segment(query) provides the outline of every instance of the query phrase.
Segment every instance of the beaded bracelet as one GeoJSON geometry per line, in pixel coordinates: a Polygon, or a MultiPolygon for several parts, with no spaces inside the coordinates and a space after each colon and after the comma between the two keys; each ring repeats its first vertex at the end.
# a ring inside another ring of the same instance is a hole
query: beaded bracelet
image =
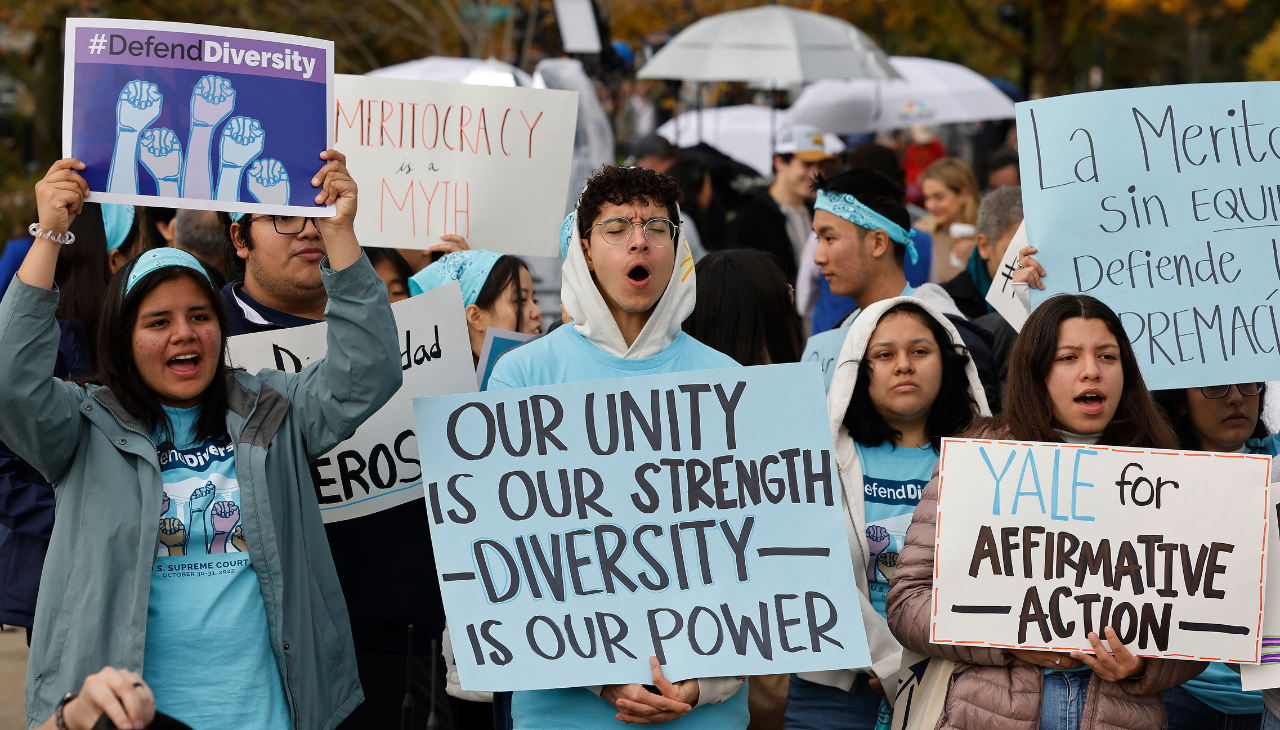
{"type": "Polygon", "coordinates": [[[75,235],[69,231],[60,234],[56,234],[46,231],[39,227],[38,223],[31,223],[28,229],[29,233],[32,237],[37,239],[43,237],[51,241],[64,245],[69,245],[75,241],[75,235]]]}

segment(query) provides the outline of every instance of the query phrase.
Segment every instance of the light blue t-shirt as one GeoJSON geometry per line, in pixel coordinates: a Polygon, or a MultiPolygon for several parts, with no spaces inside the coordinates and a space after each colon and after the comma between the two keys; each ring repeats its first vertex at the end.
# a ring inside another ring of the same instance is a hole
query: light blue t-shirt
{"type": "MultiPolygon", "coordinates": [[[[505,353],[493,369],[486,391],[624,377],[738,367],[736,361],[682,333],[663,351],[649,358],[627,359],[605,353],[583,337],[572,325],[564,325],[551,333],[505,353]]],[[[512,700],[513,730],[590,730],[622,727],[616,719],[617,709],[585,688],[515,691],[512,700]]],[[[748,690],[745,683],[732,697],[720,704],[699,706],[682,718],[662,726],[674,728],[697,728],[701,730],[743,730],[749,722],[747,699],[748,690]]]]}
{"type": "Polygon", "coordinates": [[[889,585],[915,509],[926,486],[930,480],[938,455],[929,444],[918,448],[895,447],[889,440],[873,447],[854,442],[862,466],[864,485],[864,510],[869,551],[867,577],[871,604],[880,615],[887,618],[886,601],[889,585]]]}
{"type": "MultiPolygon", "coordinates": [[[[252,567],[240,514],[240,493],[235,469],[234,446],[229,440],[192,443],[199,409],[165,408],[174,429],[174,442],[156,443],[164,493],[160,518],[160,536],[151,580],[143,675],[156,697],[156,708],[198,730],[288,730],[291,726],[287,700],[270,642],[265,608],[256,574],[252,567]]],[[[153,444],[161,439],[158,434],[152,435],[153,444]]]]}
{"type": "MultiPolygon", "coordinates": [[[[844,326],[839,326],[827,331],[809,337],[801,357],[801,362],[818,362],[823,370],[825,391],[829,391],[834,374],[836,362],[849,331],[849,327],[860,313],[860,309],[856,309],[846,319],[844,326]]],[[[908,283],[899,296],[911,296],[915,289],[908,283]]]]}

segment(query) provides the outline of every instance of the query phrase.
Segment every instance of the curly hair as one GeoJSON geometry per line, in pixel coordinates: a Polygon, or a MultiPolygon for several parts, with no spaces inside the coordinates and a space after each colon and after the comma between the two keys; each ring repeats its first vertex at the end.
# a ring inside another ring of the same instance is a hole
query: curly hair
{"type": "Polygon", "coordinates": [[[680,224],[678,206],[684,198],[680,184],[673,178],[645,168],[604,165],[592,174],[577,204],[577,222],[580,238],[588,238],[594,221],[606,204],[623,205],[636,202],[646,205],[664,206],[675,223],[680,224]]]}

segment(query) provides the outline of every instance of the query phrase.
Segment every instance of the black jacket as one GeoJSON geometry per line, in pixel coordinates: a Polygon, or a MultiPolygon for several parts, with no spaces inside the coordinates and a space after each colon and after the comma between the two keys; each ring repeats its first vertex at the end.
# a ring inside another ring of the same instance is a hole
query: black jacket
{"type": "Polygon", "coordinates": [[[939,284],[952,298],[958,309],[971,319],[975,320],[989,313],[984,293],[979,292],[968,271],[962,271],[950,280],[939,284]]]}
{"type": "Polygon", "coordinates": [[[790,284],[795,285],[798,270],[795,251],[786,227],[786,218],[767,190],[753,198],[737,212],[728,232],[729,247],[755,249],[775,254],[781,262],[783,272],[790,284]]]}

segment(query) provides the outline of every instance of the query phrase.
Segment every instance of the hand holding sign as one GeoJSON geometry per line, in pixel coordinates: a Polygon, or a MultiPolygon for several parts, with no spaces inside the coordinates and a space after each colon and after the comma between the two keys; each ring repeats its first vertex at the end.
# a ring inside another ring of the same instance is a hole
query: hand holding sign
{"type": "Polygon", "coordinates": [[[1142,674],[1145,668],[1145,658],[1133,655],[1119,639],[1114,628],[1107,626],[1105,630],[1108,643],[1114,653],[1108,651],[1099,638],[1096,632],[1089,634],[1088,638],[1094,650],[1094,657],[1079,651],[1071,652],[1071,657],[1090,666],[1098,677],[1106,681],[1117,681],[1142,674]]]}
{"type": "Polygon", "coordinates": [[[699,697],[699,685],[696,678],[672,684],[663,676],[661,666],[656,657],[649,657],[653,675],[653,686],[662,693],[655,695],[639,684],[605,685],[600,696],[620,711],[615,718],[625,723],[639,723],[643,724],[667,722],[679,719],[692,710],[699,697]]]}

